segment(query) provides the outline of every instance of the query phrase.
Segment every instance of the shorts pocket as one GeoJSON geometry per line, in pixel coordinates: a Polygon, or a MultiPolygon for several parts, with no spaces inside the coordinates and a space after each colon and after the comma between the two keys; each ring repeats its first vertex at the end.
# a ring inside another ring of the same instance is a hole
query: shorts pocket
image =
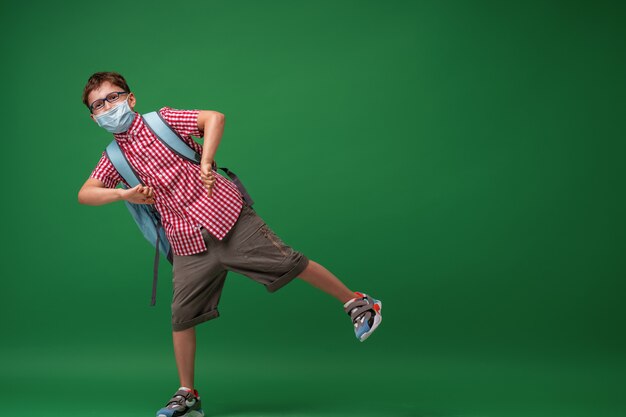
{"type": "Polygon", "coordinates": [[[255,221],[248,224],[248,226],[242,233],[238,238],[236,244],[236,251],[240,253],[247,253],[255,249],[258,245],[258,240],[261,235],[262,237],[264,233],[263,229],[265,226],[264,222],[255,221]]]}
{"type": "Polygon", "coordinates": [[[249,237],[238,246],[237,251],[242,256],[238,259],[239,267],[264,273],[270,273],[274,271],[279,270],[290,257],[291,253],[289,248],[285,246],[282,242],[271,230],[268,225],[264,223],[249,237]]]}
{"type": "Polygon", "coordinates": [[[262,230],[266,238],[280,251],[283,256],[287,256],[289,253],[289,249],[279,237],[266,225],[262,226],[262,230]]]}

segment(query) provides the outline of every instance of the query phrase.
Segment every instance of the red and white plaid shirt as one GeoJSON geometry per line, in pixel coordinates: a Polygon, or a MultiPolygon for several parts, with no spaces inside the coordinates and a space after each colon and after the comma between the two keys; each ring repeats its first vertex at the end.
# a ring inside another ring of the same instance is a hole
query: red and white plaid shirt
{"type": "MultiPolygon", "coordinates": [[[[121,149],[144,185],[153,187],[154,192],[155,208],[160,214],[162,223],[174,254],[181,256],[202,252],[207,249],[199,227],[204,227],[215,237],[221,241],[235,223],[243,206],[243,199],[235,184],[214,170],[213,173],[216,178],[210,199],[201,177],[200,166],[182,158],[165,146],[148,127],[138,112],[127,132],[113,134],[121,149]]],[[[197,124],[199,110],[178,110],[163,106],[159,111],[162,116],[177,133],[201,155],[203,146],[193,140],[190,136],[202,137],[197,124]]],[[[90,176],[103,182],[106,188],[115,188],[121,180],[129,188],[128,183],[121,177],[103,151],[102,156],[90,176]]]]}

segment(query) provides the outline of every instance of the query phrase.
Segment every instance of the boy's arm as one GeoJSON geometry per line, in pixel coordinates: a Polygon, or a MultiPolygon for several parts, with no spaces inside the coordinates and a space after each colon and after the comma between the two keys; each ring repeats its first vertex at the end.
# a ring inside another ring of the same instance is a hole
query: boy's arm
{"type": "Polygon", "coordinates": [[[80,204],[93,205],[100,205],[118,201],[123,199],[123,189],[117,189],[116,186],[123,179],[112,164],[108,159],[105,152],[102,152],[101,157],[96,166],[91,173],[88,179],[78,192],[78,201],[80,204]]]}
{"type": "Polygon", "coordinates": [[[160,109],[159,113],[187,144],[193,148],[201,157],[200,167],[203,172],[208,173],[212,167],[216,168],[214,159],[223,131],[225,120],[225,115],[217,111],[196,109],[190,110],[186,110],[176,109],[166,106],[160,109]],[[199,138],[203,137],[203,143],[202,145],[191,138],[192,135],[199,138]]]}
{"type": "Polygon", "coordinates": [[[225,115],[219,112],[206,110],[201,110],[198,114],[198,118],[197,122],[199,131],[204,133],[203,139],[202,154],[201,162],[208,164],[212,164],[224,130],[225,120],[225,115]]]}
{"type": "Polygon", "coordinates": [[[225,117],[222,113],[210,110],[197,110],[199,109],[187,110],[175,109],[167,106],[160,108],[159,113],[182,138],[195,150],[202,155],[201,159],[204,161],[213,161],[223,132],[225,117]],[[196,142],[189,136],[203,137],[203,146],[196,142]]]}
{"type": "Polygon", "coordinates": [[[83,204],[97,206],[123,200],[123,189],[119,188],[107,188],[103,182],[95,178],[89,178],[78,192],[78,203],[83,204]]]}

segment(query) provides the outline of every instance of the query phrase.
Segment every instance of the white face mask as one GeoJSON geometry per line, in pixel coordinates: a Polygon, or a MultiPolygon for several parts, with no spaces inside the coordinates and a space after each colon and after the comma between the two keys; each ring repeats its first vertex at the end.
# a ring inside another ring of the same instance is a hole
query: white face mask
{"type": "Polygon", "coordinates": [[[127,131],[137,114],[131,110],[128,104],[128,98],[126,100],[106,112],[99,115],[95,116],[97,124],[112,133],[121,133],[127,131]]]}

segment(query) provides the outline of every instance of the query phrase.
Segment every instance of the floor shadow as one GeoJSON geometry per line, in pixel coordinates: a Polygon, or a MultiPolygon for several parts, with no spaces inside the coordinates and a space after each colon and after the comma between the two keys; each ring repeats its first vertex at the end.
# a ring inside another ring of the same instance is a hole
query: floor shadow
{"type": "Polygon", "coordinates": [[[283,401],[267,402],[245,403],[222,405],[216,404],[209,409],[204,409],[206,417],[284,417],[293,415],[300,417],[349,416],[373,416],[396,417],[443,417],[446,415],[439,413],[424,413],[410,407],[378,406],[371,408],[365,406],[358,408],[349,408],[345,403],[341,404],[336,404],[319,402],[306,402],[300,401],[296,402],[283,401]]]}
{"type": "Polygon", "coordinates": [[[292,402],[282,399],[275,401],[251,402],[241,402],[237,404],[230,404],[221,406],[216,404],[208,410],[204,410],[207,417],[224,417],[247,416],[283,416],[292,414],[305,415],[310,411],[313,416],[328,408],[323,406],[319,403],[298,401],[299,402],[292,402]]]}

